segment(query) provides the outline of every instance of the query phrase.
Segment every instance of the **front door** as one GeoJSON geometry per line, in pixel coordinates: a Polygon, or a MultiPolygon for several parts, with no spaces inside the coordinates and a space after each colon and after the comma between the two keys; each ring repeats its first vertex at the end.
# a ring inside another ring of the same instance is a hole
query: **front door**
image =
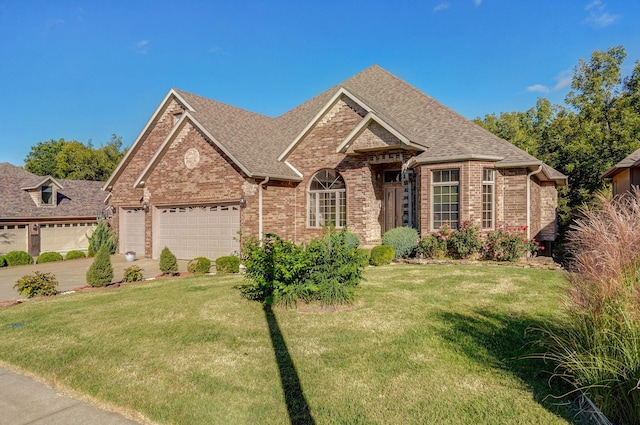
{"type": "Polygon", "coordinates": [[[402,186],[396,185],[386,185],[384,188],[384,197],[385,201],[384,206],[384,232],[397,227],[401,227],[403,222],[403,190],[402,186]]]}

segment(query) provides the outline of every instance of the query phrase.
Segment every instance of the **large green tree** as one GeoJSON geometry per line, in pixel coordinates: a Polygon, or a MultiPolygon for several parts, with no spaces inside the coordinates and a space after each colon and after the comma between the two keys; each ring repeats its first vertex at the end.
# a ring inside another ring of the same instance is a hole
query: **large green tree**
{"type": "Polygon", "coordinates": [[[122,142],[121,137],[114,134],[109,142],[98,148],[94,148],[90,140],[87,144],[73,140],[68,141],[63,139],[40,142],[33,146],[25,159],[25,170],[41,176],[49,175],[55,178],[67,179],[105,181],[125,154],[126,149],[122,149],[122,142]]]}
{"type": "Polygon", "coordinates": [[[640,63],[637,62],[630,77],[623,77],[621,70],[626,54],[623,46],[616,46],[604,51],[594,51],[589,61],[581,59],[575,67],[570,90],[565,99],[565,105],[552,105],[547,99],[539,98],[535,106],[525,112],[512,112],[486,115],[483,119],[475,119],[478,123],[497,135],[511,142],[569,176],[569,190],[561,192],[560,212],[564,223],[568,223],[577,208],[591,201],[595,193],[605,187],[606,183],[599,175],[640,146],[640,63]]]}

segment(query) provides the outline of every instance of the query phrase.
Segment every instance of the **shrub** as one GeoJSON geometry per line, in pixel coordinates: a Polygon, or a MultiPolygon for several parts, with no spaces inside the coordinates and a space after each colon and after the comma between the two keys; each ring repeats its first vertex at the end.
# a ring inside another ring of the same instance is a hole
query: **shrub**
{"type": "Polygon", "coordinates": [[[368,266],[370,261],[371,254],[370,250],[358,248],[356,250],[357,255],[360,257],[361,261],[361,267],[364,268],[368,266]]]}
{"type": "Polygon", "coordinates": [[[132,265],[132,266],[125,268],[124,271],[123,282],[135,282],[143,280],[143,269],[136,265],[132,265]]]}
{"type": "Polygon", "coordinates": [[[84,253],[84,252],[77,250],[72,250],[66,253],[65,260],[71,260],[81,258],[86,258],[86,256],[84,253]]]}
{"type": "Polygon", "coordinates": [[[21,251],[11,251],[4,255],[6,261],[8,266],[12,266],[27,265],[35,263],[33,259],[27,252],[21,251]]]}
{"type": "Polygon", "coordinates": [[[26,275],[19,279],[14,286],[20,294],[29,298],[40,296],[55,295],[57,292],[57,287],[58,283],[56,277],[49,273],[42,273],[36,270],[33,275],[26,275]]]}
{"type": "Polygon", "coordinates": [[[408,227],[398,227],[400,228],[395,228],[388,231],[382,235],[382,245],[389,245],[394,247],[395,251],[395,259],[400,258],[406,258],[415,254],[416,249],[418,246],[419,235],[416,229],[408,227]]]}
{"type": "Polygon", "coordinates": [[[88,284],[94,287],[103,287],[111,284],[114,274],[109,252],[109,246],[105,244],[101,246],[86,274],[86,279],[88,284]]]}
{"type": "Polygon", "coordinates": [[[547,350],[539,356],[556,364],[554,376],[566,381],[575,388],[584,391],[613,423],[637,425],[640,421],[640,317],[640,235],[637,228],[640,218],[640,192],[636,190],[633,194],[611,201],[600,195],[595,206],[584,211],[584,216],[576,221],[568,235],[571,256],[570,268],[573,273],[567,275],[570,282],[568,313],[566,323],[554,330],[542,329],[541,345],[547,350]]]}
{"type": "Polygon", "coordinates": [[[57,252],[44,252],[39,255],[37,259],[37,263],[39,264],[51,262],[63,261],[63,258],[61,254],[57,252]]]}
{"type": "Polygon", "coordinates": [[[447,251],[449,256],[458,259],[465,259],[479,252],[483,245],[480,236],[479,228],[470,224],[469,222],[465,222],[458,231],[452,232],[446,242],[447,251]]]}
{"type": "Polygon", "coordinates": [[[208,258],[202,257],[197,257],[189,262],[187,266],[187,270],[189,273],[200,274],[204,274],[209,272],[211,266],[211,262],[208,258]]]}
{"type": "Polygon", "coordinates": [[[236,256],[224,256],[216,259],[216,272],[221,273],[239,273],[240,259],[236,256]]]}
{"type": "Polygon", "coordinates": [[[335,232],[331,232],[331,237],[335,239],[340,237],[344,237],[344,242],[349,249],[356,249],[359,247],[360,243],[358,236],[355,234],[346,230],[335,232]]]}
{"type": "Polygon", "coordinates": [[[527,227],[525,226],[514,228],[505,228],[501,226],[496,230],[488,233],[485,239],[483,247],[483,258],[490,260],[499,261],[515,262],[523,258],[526,253],[537,250],[538,246],[534,240],[529,240],[526,235],[527,227]]]}
{"type": "Polygon", "coordinates": [[[88,252],[90,257],[96,254],[103,245],[107,246],[108,252],[110,254],[114,254],[118,243],[118,238],[116,233],[105,220],[99,219],[98,223],[91,236],[87,236],[89,243],[89,247],[88,252]]]}
{"type": "Polygon", "coordinates": [[[447,245],[446,241],[441,239],[434,235],[430,235],[420,239],[417,250],[424,258],[433,259],[442,258],[446,256],[447,250],[447,245]]]}
{"type": "Polygon", "coordinates": [[[177,259],[173,253],[171,252],[169,248],[165,246],[161,253],[159,264],[160,269],[164,275],[174,274],[178,274],[178,266],[177,259]]]}
{"type": "Polygon", "coordinates": [[[6,267],[7,265],[7,263],[4,256],[0,256],[0,268],[2,267],[6,267]]]}
{"type": "Polygon", "coordinates": [[[284,241],[275,234],[267,234],[262,242],[255,239],[247,240],[243,246],[243,262],[245,266],[245,278],[253,282],[240,287],[241,293],[245,298],[287,306],[295,306],[299,300],[327,305],[343,304],[352,302],[355,296],[355,288],[362,278],[363,260],[364,255],[355,248],[351,248],[346,230],[335,232],[325,229],[324,236],[320,239],[314,239],[307,245],[298,245],[284,241]]]}
{"type": "Polygon", "coordinates": [[[391,263],[395,257],[395,248],[390,245],[383,245],[379,246],[375,246],[371,251],[370,256],[370,261],[372,265],[377,266],[385,265],[391,263]]]}

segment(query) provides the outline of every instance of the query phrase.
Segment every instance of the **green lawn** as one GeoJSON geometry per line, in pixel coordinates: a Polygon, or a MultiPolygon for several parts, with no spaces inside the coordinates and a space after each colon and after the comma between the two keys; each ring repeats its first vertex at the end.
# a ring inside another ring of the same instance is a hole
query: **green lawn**
{"type": "Polygon", "coordinates": [[[557,322],[565,283],[559,272],[503,267],[394,265],[367,269],[356,306],[338,312],[267,310],[257,303],[241,299],[234,286],[243,282],[241,276],[208,276],[157,280],[105,291],[59,296],[54,299],[36,300],[0,311],[0,359],[68,388],[129,411],[138,411],[157,424],[284,424],[288,423],[393,424],[567,424],[574,416],[545,397],[550,391],[542,361],[516,359],[533,348],[526,345],[533,338],[525,332],[528,326],[557,322]]]}

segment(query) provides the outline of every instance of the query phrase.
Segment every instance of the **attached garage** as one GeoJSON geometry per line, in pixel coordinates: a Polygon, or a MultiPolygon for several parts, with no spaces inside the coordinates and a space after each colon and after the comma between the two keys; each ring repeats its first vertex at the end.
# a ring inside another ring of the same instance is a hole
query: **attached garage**
{"type": "Polygon", "coordinates": [[[230,205],[219,205],[158,207],[154,209],[154,229],[153,258],[159,258],[162,249],[167,246],[178,259],[188,260],[198,257],[204,257],[214,260],[221,256],[226,256],[239,249],[238,233],[240,229],[240,206],[236,204],[230,205]]]}
{"type": "Polygon", "coordinates": [[[144,257],[145,253],[145,211],[141,208],[120,208],[120,221],[122,228],[120,232],[120,252],[123,253],[130,251],[136,252],[138,257],[144,257]]]}

